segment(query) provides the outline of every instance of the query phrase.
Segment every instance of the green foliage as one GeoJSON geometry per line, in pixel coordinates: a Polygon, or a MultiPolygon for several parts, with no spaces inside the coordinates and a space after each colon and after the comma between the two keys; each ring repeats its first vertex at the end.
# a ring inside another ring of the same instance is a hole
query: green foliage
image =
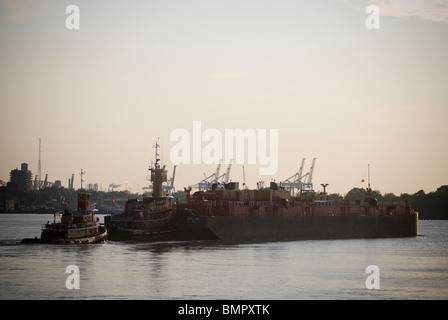
{"type": "Polygon", "coordinates": [[[365,197],[367,193],[365,189],[361,188],[353,188],[345,195],[344,200],[355,201],[359,200],[362,201],[365,197]]]}
{"type": "Polygon", "coordinates": [[[342,200],[343,198],[343,196],[338,193],[332,193],[334,194],[329,194],[328,196],[328,200],[336,201],[338,200],[342,200]]]}
{"type": "MultiPolygon", "coordinates": [[[[382,202],[403,202],[408,201],[413,208],[419,212],[419,219],[448,219],[448,185],[439,187],[436,191],[426,194],[422,189],[413,194],[404,193],[397,196],[392,193],[387,193],[383,195],[377,190],[372,191],[372,196],[382,202]]],[[[353,188],[345,195],[344,199],[347,200],[354,201],[358,200],[362,201],[367,193],[365,189],[359,188],[353,188]]]]}

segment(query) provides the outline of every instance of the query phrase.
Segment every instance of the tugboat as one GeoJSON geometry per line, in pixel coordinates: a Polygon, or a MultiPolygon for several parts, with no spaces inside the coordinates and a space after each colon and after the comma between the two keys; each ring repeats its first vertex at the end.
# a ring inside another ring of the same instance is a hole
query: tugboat
{"type": "Polygon", "coordinates": [[[125,205],[124,212],[119,214],[110,215],[105,217],[105,225],[109,231],[109,240],[122,241],[167,241],[176,239],[176,231],[177,225],[175,217],[175,207],[173,204],[173,197],[163,193],[163,183],[167,181],[167,172],[165,166],[161,167],[158,151],[159,145],[157,142],[154,147],[156,150],[155,154],[156,158],[154,166],[149,168],[151,174],[152,190],[152,196],[145,196],[142,200],[138,199],[128,199],[125,205]]]}
{"type": "Polygon", "coordinates": [[[105,227],[99,224],[99,218],[95,217],[95,210],[90,205],[90,195],[82,187],[82,176],[84,173],[81,169],[81,188],[78,193],[78,209],[76,213],[70,213],[68,209],[66,209],[61,217],[60,222],[56,222],[56,218],[59,214],[58,212],[54,213],[54,219],[53,223],[48,222],[42,226],[41,238],[27,238],[22,240],[22,243],[37,243],[60,244],[94,243],[102,243],[106,241],[108,237],[108,233],[105,227]]]}

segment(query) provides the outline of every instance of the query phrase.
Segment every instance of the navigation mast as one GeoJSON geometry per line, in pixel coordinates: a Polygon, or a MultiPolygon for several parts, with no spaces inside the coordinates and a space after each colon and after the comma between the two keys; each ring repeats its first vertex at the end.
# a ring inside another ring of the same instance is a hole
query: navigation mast
{"type": "Polygon", "coordinates": [[[162,169],[159,163],[160,160],[158,152],[158,148],[160,148],[160,147],[157,141],[156,144],[152,147],[156,149],[155,152],[156,159],[155,160],[154,168],[148,168],[151,172],[151,181],[153,185],[153,197],[161,197],[163,194],[163,183],[168,181],[167,180],[167,171],[164,165],[162,169]]]}
{"type": "Polygon", "coordinates": [[[83,176],[85,173],[85,172],[81,167],[80,171],[80,175],[81,179],[80,178],[81,182],[81,189],[80,187],[81,191],[83,189],[82,184],[84,181],[83,176]]]}
{"type": "Polygon", "coordinates": [[[368,164],[368,182],[367,195],[370,199],[371,196],[371,193],[372,189],[370,187],[370,164],[368,164]]]}

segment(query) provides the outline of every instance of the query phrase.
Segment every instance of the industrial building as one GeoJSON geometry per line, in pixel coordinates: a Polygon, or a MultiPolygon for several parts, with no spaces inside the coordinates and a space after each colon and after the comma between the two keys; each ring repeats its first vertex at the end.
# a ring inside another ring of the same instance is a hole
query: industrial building
{"type": "Polygon", "coordinates": [[[28,164],[26,163],[22,163],[21,166],[21,170],[15,169],[10,171],[10,181],[17,184],[20,188],[27,190],[31,190],[32,186],[32,173],[28,168],[28,164]]]}

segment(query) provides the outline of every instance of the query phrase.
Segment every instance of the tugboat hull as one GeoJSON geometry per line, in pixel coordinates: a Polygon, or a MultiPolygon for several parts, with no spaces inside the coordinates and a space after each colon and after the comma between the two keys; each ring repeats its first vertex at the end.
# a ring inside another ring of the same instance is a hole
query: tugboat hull
{"type": "Polygon", "coordinates": [[[154,166],[149,168],[151,172],[151,179],[153,192],[151,196],[144,196],[143,199],[128,199],[125,206],[124,211],[120,214],[116,214],[104,217],[104,223],[107,228],[112,241],[140,241],[144,242],[177,240],[177,226],[173,201],[173,197],[164,193],[163,187],[163,183],[167,181],[167,170],[159,164],[158,143],[154,147],[156,150],[154,166]]]}
{"type": "Polygon", "coordinates": [[[86,244],[103,243],[107,241],[108,237],[108,233],[104,227],[99,227],[99,234],[94,236],[88,237],[67,239],[57,238],[28,238],[23,239],[21,243],[26,244],[86,244]]]}
{"type": "MultiPolygon", "coordinates": [[[[121,227],[117,221],[111,221],[111,216],[105,216],[105,224],[107,228],[108,232],[108,239],[112,241],[140,241],[144,242],[159,241],[168,241],[177,240],[177,227],[175,223],[173,218],[171,222],[170,222],[163,226],[157,227],[140,229],[130,228],[125,228],[121,227]]],[[[140,225],[136,224],[134,225],[137,227],[140,225]]]]}

